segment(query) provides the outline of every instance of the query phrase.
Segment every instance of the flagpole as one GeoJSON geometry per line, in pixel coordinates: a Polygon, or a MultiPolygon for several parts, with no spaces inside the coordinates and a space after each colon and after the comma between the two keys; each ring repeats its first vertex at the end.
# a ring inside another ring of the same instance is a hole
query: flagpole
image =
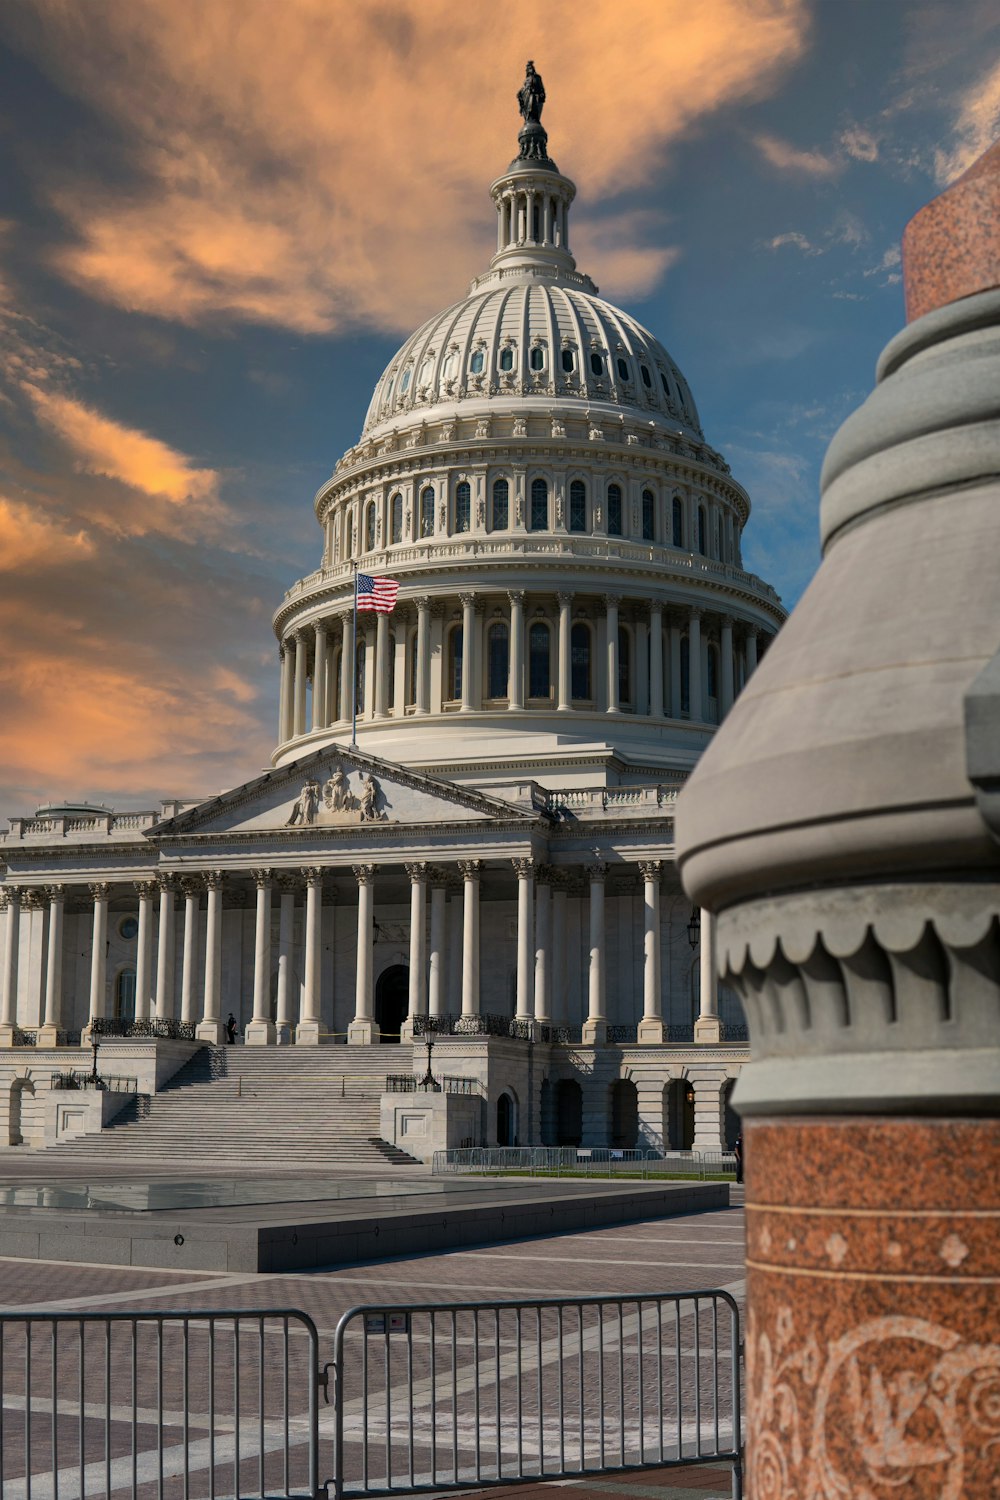
{"type": "Polygon", "coordinates": [[[357,709],[357,566],[356,560],[352,560],[353,594],[352,652],[350,667],[352,688],[352,747],[357,748],[356,733],[357,709]]]}

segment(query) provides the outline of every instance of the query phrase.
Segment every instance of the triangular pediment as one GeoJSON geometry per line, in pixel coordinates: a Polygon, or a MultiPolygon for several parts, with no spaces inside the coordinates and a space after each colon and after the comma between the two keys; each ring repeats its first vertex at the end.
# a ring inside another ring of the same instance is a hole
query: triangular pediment
{"type": "Polygon", "coordinates": [[[338,830],[433,823],[535,821],[538,811],[424,775],[350,748],[329,745],[289,764],[196,805],[148,830],[149,837],[251,833],[338,830]]]}

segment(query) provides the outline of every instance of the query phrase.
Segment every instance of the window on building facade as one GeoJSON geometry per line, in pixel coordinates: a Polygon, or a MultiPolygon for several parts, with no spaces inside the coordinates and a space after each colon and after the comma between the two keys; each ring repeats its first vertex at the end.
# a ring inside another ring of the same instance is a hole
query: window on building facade
{"type": "Polygon", "coordinates": [[[453,701],[459,701],[462,696],[463,662],[463,628],[461,624],[457,624],[450,630],[448,645],[448,686],[449,698],[453,701]]]}
{"type": "Polygon", "coordinates": [[[407,642],[407,662],[405,692],[405,700],[407,705],[415,705],[416,701],[418,650],[418,636],[415,630],[410,635],[407,642]]]}
{"type": "Polygon", "coordinates": [[[376,538],[376,528],[377,520],[375,502],[370,502],[366,510],[365,533],[365,550],[370,552],[375,550],[376,538]]]}
{"type": "Polygon", "coordinates": [[[582,480],[573,480],[570,486],[569,507],[569,531],[583,534],[587,529],[587,513],[586,486],[582,480]]]}
{"type": "Polygon", "coordinates": [[[574,700],[589,700],[593,699],[591,667],[591,632],[588,625],[581,623],[573,624],[571,632],[571,695],[574,700]]]}
{"type": "Polygon", "coordinates": [[[628,364],[624,358],[620,357],[616,360],[617,371],[620,379],[627,382],[630,378],[630,374],[628,364]]]}
{"type": "Polygon", "coordinates": [[[621,536],[623,531],[623,516],[622,489],[616,484],[610,484],[607,491],[608,523],[607,527],[609,536],[621,536]]]}
{"type": "Polygon", "coordinates": [[[644,385],[648,388],[652,389],[652,380],[650,372],[645,365],[641,365],[640,368],[641,377],[644,385]]]}
{"type": "Polygon", "coordinates": [[[542,622],[536,622],[531,625],[529,632],[529,697],[536,699],[546,699],[550,697],[551,681],[551,635],[548,625],[542,622]]]}
{"type": "Polygon", "coordinates": [[[510,372],[514,366],[514,350],[508,346],[502,349],[499,356],[499,369],[503,372],[510,372]]]}
{"type": "Polygon", "coordinates": [[[537,478],[532,481],[530,496],[530,531],[540,531],[548,529],[548,487],[545,479],[537,478]]]}
{"type": "Polygon", "coordinates": [[[130,1020],[135,1020],[136,986],[137,982],[136,971],[130,968],[121,970],[118,975],[115,986],[115,1019],[130,1020]]]}
{"type": "Polygon", "coordinates": [[[545,353],[543,348],[536,346],[530,350],[529,364],[532,371],[538,372],[544,370],[545,358],[545,353]]]}
{"type": "Polygon", "coordinates": [[[470,369],[473,374],[480,374],[484,371],[485,359],[483,350],[477,350],[472,353],[470,364],[470,369]]]}
{"type": "Polygon", "coordinates": [[[487,646],[488,679],[487,686],[488,697],[492,699],[502,699],[508,697],[509,653],[509,633],[506,623],[496,622],[489,627],[487,646]]]}
{"type": "Polygon", "coordinates": [[[603,359],[600,353],[593,351],[590,356],[590,367],[593,374],[599,378],[604,375],[604,364],[603,359]]]}
{"type": "Polygon", "coordinates": [[[366,675],[366,644],[364,640],[359,640],[357,644],[355,663],[355,699],[356,711],[359,716],[363,713],[365,705],[366,675]]]}
{"type": "Polygon", "coordinates": [[[631,634],[626,627],[619,625],[618,634],[618,699],[620,704],[630,705],[632,701],[631,640],[631,634]]]}
{"type": "Polygon", "coordinates": [[[402,377],[400,389],[402,394],[405,394],[409,387],[412,371],[408,368],[404,373],[402,377]]]}
{"type": "Polygon", "coordinates": [[[685,634],[680,641],[680,686],[681,708],[682,713],[690,713],[690,645],[689,638],[685,634]]]}
{"type": "Polygon", "coordinates": [[[509,481],[502,477],[494,482],[492,492],[492,512],[491,529],[495,531],[502,531],[507,529],[509,524],[509,481]]]}
{"type": "Polygon", "coordinates": [[[683,548],[683,503],[680,497],[675,496],[672,501],[671,513],[672,517],[672,545],[678,548],[683,548]]]}
{"type": "Polygon", "coordinates": [[[455,533],[468,532],[471,527],[471,489],[468,482],[462,481],[456,486],[455,497],[455,533]]]}
{"type": "Polygon", "coordinates": [[[653,492],[647,489],[643,491],[641,504],[642,510],[642,536],[644,540],[650,541],[654,540],[654,523],[655,505],[653,492]]]}
{"type": "Polygon", "coordinates": [[[434,513],[435,497],[433,488],[427,487],[422,491],[420,505],[420,536],[424,538],[432,536],[434,532],[434,513]]]}
{"type": "Polygon", "coordinates": [[[718,650],[716,646],[710,645],[707,652],[707,693],[710,698],[718,698],[718,650]]]}
{"type": "Polygon", "coordinates": [[[573,371],[575,364],[574,353],[572,349],[564,348],[561,353],[561,362],[563,371],[568,373],[573,371]]]}
{"type": "Polygon", "coordinates": [[[705,510],[703,506],[698,506],[698,550],[700,554],[707,556],[708,547],[707,544],[707,519],[705,510]]]}
{"type": "Polygon", "coordinates": [[[397,493],[391,499],[391,539],[393,544],[399,544],[403,538],[403,499],[401,494],[397,493]]]}

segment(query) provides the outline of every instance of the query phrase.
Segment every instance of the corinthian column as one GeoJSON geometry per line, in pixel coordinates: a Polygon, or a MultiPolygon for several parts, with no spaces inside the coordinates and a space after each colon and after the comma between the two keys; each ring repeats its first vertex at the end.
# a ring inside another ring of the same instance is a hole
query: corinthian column
{"type": "Polygon", "coordinates": [[[695,1025],[695,1043],[718,1044],[721,1038],[721,1029],[718,1015],[717,974],[715,943],[715,914],[704,907],[700,913],[699,937],[700,1003],[700,1013],[695,1025]]]}
{"type": "Polygon", "coordinates": [[[138,924],[136,969],[135,1019],[140,1022],[150,1019],[152,1011],[152,900],[156,886],[154,881],[137,881],[134,886],[138,896],[138,924]]]}
{"type": "Polygon", "coordinates": [[[538,873],[535,894],[534,1017],[539,1024],[548,1024],[552,1021],[551,995],[551,870],[544,866],[538,873]]]}
{"type": "Polygon", "coordinates": [[[639,862],[644,884],[643,997],[643,1015],[638,1030],[639,1043],[661,1043],[665,1040],[662,1014],[660,929],[660,886],[662,874],[662,861],[654,860],[639,862]]]}
{"type": "Polygon", "coordinates": [[[590,901],[588,1016],[582,1028],[582,1039],[585,1044],[603,1045],[607,1038],[605,960],[605,882],[607,866],[604,862],[598,862],[587,867],[590,901]]]}
{"type": "Polygon", "coordinates": [[[160,894],[159,904],[157,960],[155,994],[155,1009],[157,1020],[173,1020],[174,1012],[175,910],[176,877],[168,872],[157,877],[160,894]]]}
{"type": "Polygon", "coordinates": [[[605,596],[606,616],[607,677],[606,692],[606,712],[616,714],[620,711],[618,695],[619,691],[619,637],[618,614],[619,595],[609,594],[605,596]]]}
{"type": "Polygon", "coordinates": [[[207,902],[205,940],[205,962],[202,1018],[196,1029],[197,1038],[217,1045],[222,1043],[225,1031],[221,1015],[222,904],[223,873],[217,870],[206,872],[204,876],[207,892],[207,902]]]}
{"type": "Polygon", "coordinates": [[[649,645],[649,677],[650,685],[649,712],[651,717],[662,718],[664,713],[663,672],[663,604],[653,601],[650,608],[649,645]]]}
{"type": "Polygon", "coordinates": [[[295,667],[293,697],[293,735],[302,736],[306,731],[307,654],[307,645],[305,633],[298,633],[295,638],[295,667]]]}
{"type": "Polygon", "coordinates": [[[291,738],[292,708],[292,696],[293,692],[291,651],[283,640],[279,647],[280,675],[279,720],[279,743],[291,738]]]}
{"type": "Polygon", "coordinates": [[[427,715],[430,710],[430,601],[428,597],[417,598],[417,635],[416,658],[415,711],[417,715],[427,715]]]}
{"type": "Polygon", "coordinates": [[[270,1015],[271,900],[272,872],[267,867],[251,871],[256,887],[255,947],[253,990],[253,1013],[245,1032],[246,1045],[272,1045],[276,1039],[276,1029],[270,1015]]]}
{"type": "Polygon", "coordinates": [[[435,1017],[443,1015],[447,1012],[445,973],[447,908],[447,883],[442,876],[436,874],[431,887],[430,941],[428,971],[428,1004],[429,1014],[435,1017]]]}
{"type": "Polygon", "coordinates": [[[293,961],[294,918],[296,891],[295,878],[282,874],[278,879],[280,892],[277,978],[276,995],[276,1040],[278,1045],[286,1045],[292,1041],[292,1001],[291,992],[293,961]]]}
{"type": "Polygon", "coordinates": [[[106,981],[108,938],[108,904],[111,887],[106,881],[89,884],[88,888],[93,900],[92,939],[88,1027],[81,1037],[82,1043],[89,1045],[90,1035],[95,1020],[105,1019],[107,1012],[107,990],[106,981]]]}
{"type": "Polygon", "coordinates": [[[322,868],[310,867],[302,871],[306,886],[304,961],[301,1013],[295,1036],[296,1044],[316,1045],[322,1041],[327,1033],[322,1021],[321,1010],[322,902],[322,868]]]}
{"type": "Polygon", "coordinates": [[[16,887],[0,889],[0,912],[5,914],[4,928],[3,969],[0,978],[0,1046],[12,1046],[16,1024],[16,992],[18,945],[20,917],[20,890],[16,887]]]}
{"type": "Polygon", "coordinates": [[[571,643],[573,594],[561,591],[557,596],[559,607],[558,646],[558,700],[557,707],[559,711],[572,711],[571,643]]]}
{"type": "Polygon", "coordinates": [[[475,683],[476,665],[475,632],[475,596],[471,593],[463,593],[461,597],[463,612],[462,641],[462,691],[460,712],[472,712],[475,706],[475,683]]]}
{"type": "Polygon", "coordinates": [[[518,880],[516,1002],[515,1016],[518,1021],[530,1022],[533,1018],[534,1010],[533,980],[534,976],[534,884],[535,862],[530,858],[519,858],[512,861],[518,880]]]}
{"type": "Polygon", "coordinates": [[[63,971],[63,959],[62,955],[65,891],[64,885],[54,885],[44,888],[49,904],[48,947],[45,988],[44,1019],[37,1037],[38,1046],[55,1046],[58,1042],[58,1034],[62,1027],[63,971]]]}
{"type": "Polygon", "coordinates": [[[327,727],[328,717],[326,696],[327,692],[327,659],[328,645],[326,623],[317,623],[315,628],[312,710],[312,729],[316,731],[327,727]]]}
{"type": "Polygon", "coordinates": [[[372,863],[352,867],[358,883],[358,909],[355,1016],[348,1029],[348,1045],[368,1045],[378,1041],[380,1032],[373,1015],[374,882],[376,867],[372,863]]]}
{"type": "Polygon", "coordinates": [[[419,862],[405,865],[411,884],[409,967],[409,993],[408,1016],[403,1028],[403,1041],[412,1039],[414,1017],[427,1015],[426,952],[426,894],[429,875],[429,865],[419,862]]]}
{"type": "Polygon", "coordinates": [[[508,704],[508,710],[521,710],[524,705],[524,591],[512,591],[507,594],[510,605],[510,622],[508,704]]]}
{"type": "Polygon", "coordinates": [[[197,877],[187,877],[182,880],[182,889],[185,899],[182,960],[181,1020],[184,1025],[194,1026],[196,1019],[196,999],[195,992],[201,883],[197,877]]]}
{"type": "Polygon", "coordinates": [[[458,862],[464,883],[462,966],[462,1017],[475,1017],[479,1016],[480,994],[480,938],[479,885],[482,868],[482,860],[468,860],[458,862]]]}

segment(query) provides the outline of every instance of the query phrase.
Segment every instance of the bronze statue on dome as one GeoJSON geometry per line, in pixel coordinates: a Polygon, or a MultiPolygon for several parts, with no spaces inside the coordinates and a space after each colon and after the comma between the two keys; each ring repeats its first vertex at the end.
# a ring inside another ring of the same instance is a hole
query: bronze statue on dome
{"type": "Polygon", "coordinates": [[[536,72],[533,61],[529,60],[526,65],[526,74],[524,82],[517,95],[520,112],[526,123],[531,122],[540,123],[542,110],[546,97],[543,81],[540,74],[536,72]]]}

